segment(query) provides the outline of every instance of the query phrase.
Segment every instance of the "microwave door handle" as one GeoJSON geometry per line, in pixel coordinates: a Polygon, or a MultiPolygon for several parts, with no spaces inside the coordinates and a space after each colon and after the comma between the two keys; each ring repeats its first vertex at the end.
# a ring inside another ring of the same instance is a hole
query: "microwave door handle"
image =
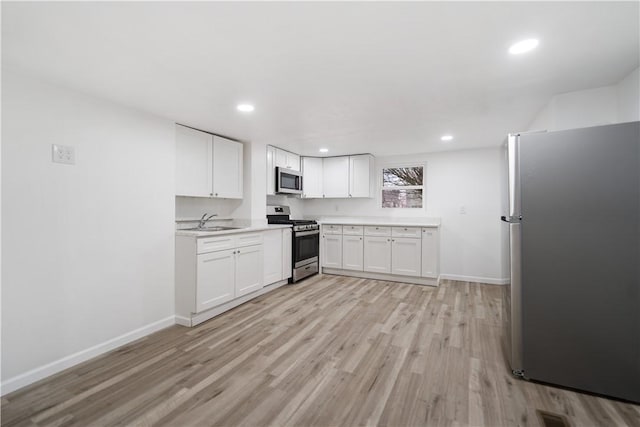
{"type": "Polygon", "coordinates": [[[299,182],[298,188],[297,189],[301,191],[302,191],[303,187],[303,178],[302,176],[298,176],[299,182]]]}

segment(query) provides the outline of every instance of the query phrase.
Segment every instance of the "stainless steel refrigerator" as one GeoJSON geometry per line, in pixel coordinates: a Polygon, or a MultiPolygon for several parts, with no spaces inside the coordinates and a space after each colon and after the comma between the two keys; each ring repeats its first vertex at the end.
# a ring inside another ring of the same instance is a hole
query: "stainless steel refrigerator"
{"type": "Polygon", "coordinates": [[[502,217],[509,236],[510,285],[506,286],[503,300],[504,348],[513,373],[524,378],[568,387],[640,403],[640,121],[564,131],[515,134],[509,135],[506,147],[505,162],[508,169],[508,214],[502,217]]]}

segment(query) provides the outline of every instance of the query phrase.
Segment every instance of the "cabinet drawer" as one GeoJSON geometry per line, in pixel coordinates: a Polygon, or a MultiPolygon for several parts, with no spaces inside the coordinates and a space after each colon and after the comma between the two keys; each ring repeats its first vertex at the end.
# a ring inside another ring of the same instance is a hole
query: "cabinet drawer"
{"type": "Polygon", "coordinates": [[[258,245],[263,243],[263,237],[262,233],[248,233],[244,234],[240,234],[236,235],[236,246],[241,247],[254,245],[258,245]]]}
{"type": "Polygon", "coordinates": [[[323,233],[326,234],[342,234],[343,230],[343,226],[341,225],[323,225],[323,233]]]}
{"type": "Polygon", "coordinates": [[[369,236],[391,236],[391,227],[379,226],[367,226],[365,227],[364,228],[364,235],[369,236]]]}
{"type": "Polygon", "coordinates": [[[355,225],[343,225],[343,232],[342,230],[343,235],[349,235],[362,236],[363,234],[363,226],[355,225]]]}
{"type": "Polygon", "coordinates": [[[211,237],[201,238],[197,239],[197,252],[198,254],[222,250],[229,249],[235,247],[236,243],[235,235],[224,235],[222,236],[211,237]]]}
{"type": "Polygon", "coordinates": [[[392,236],[397,237],[408,237],[421,238],[421,229],[418,227],[392,227],[392,236]]]}

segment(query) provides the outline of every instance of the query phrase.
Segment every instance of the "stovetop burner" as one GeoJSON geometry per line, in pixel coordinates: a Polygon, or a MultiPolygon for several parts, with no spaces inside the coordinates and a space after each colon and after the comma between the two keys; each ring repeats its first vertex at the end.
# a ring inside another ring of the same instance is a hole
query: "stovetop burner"
{"type": "Polygon", "coordinates": [[[312,230],[316,230],[320,227],[315,220],[298,220],[290,218],[290,210],[288,206],[267,206],[267,219],[269,224],[288,224],[293,225],[293,231],[296,232],[312,230]]]}

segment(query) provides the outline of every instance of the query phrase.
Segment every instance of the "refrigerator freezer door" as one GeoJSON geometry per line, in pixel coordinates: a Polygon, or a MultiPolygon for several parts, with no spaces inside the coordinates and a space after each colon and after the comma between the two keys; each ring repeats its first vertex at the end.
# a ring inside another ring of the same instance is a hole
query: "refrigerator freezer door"
{"type": "Polygon", "coordinates": [[[521,234],[522,320],[523,365],[525,374],[528,378],[640,402],[640,126],[637,122],[580,129],[520,136],[519,157],[522,212],[521,234]]]}

